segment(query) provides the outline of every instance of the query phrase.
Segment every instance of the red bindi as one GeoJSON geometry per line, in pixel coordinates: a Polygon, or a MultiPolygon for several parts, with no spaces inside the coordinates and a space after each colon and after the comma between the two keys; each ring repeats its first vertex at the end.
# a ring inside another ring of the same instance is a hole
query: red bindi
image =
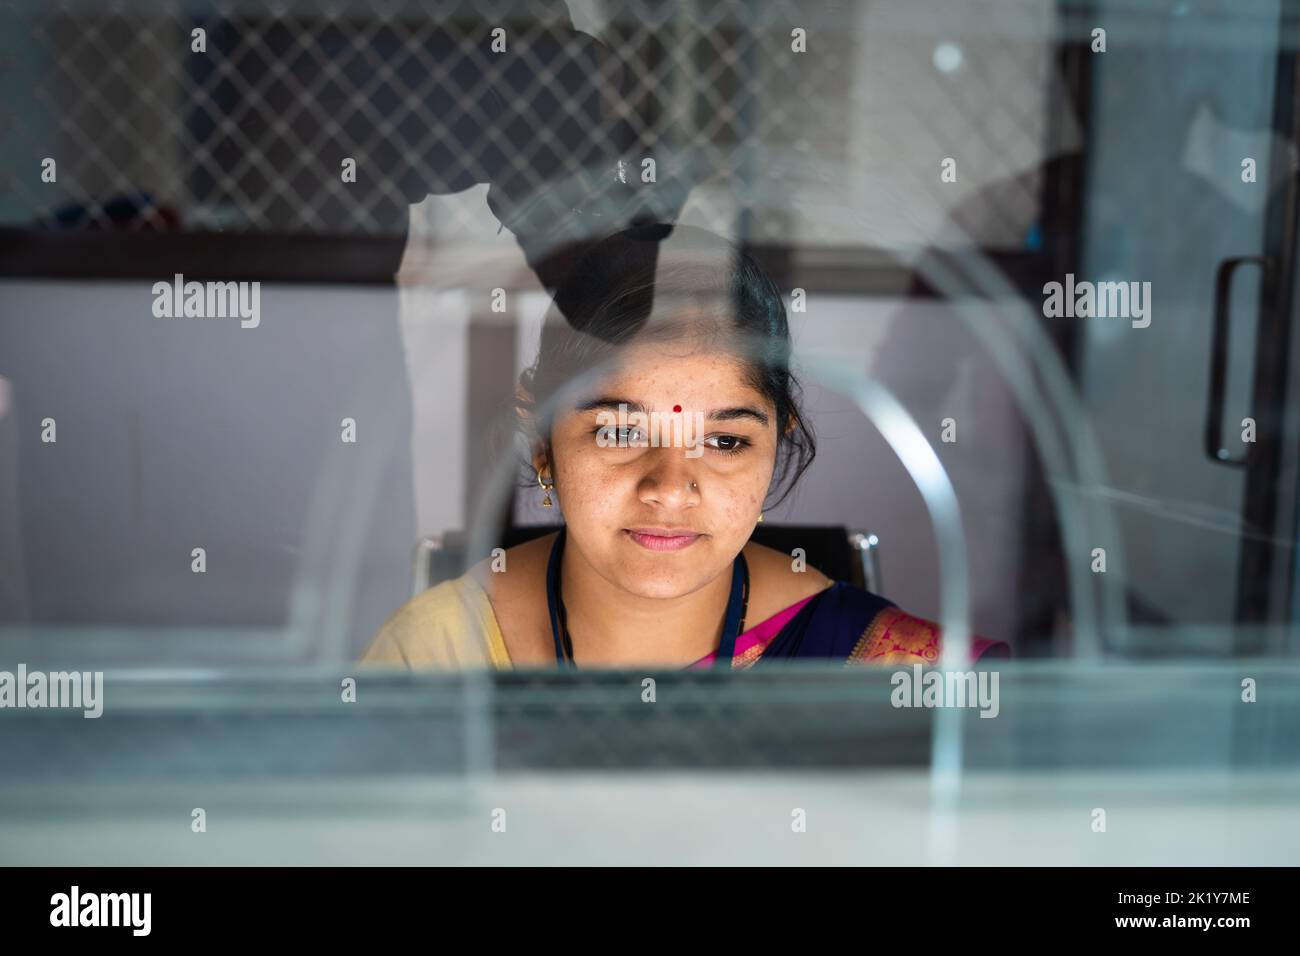
{"type": "Polygon", "coordinates": [[[679,405],[674,405],[673,409],[674,413],[680,413],[682,409],[683,408],[679,405]]]}

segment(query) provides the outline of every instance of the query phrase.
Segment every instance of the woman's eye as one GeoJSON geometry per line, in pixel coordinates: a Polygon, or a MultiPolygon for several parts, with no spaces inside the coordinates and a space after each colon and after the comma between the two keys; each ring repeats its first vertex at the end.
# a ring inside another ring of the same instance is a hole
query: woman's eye
{"type": "Polygon", "coordinates": [[[597,438],[598,443],[605,446],[628,447],[644,440],[641,429],[634,426],[619,427],[615,426],[603,426],[596,429],[594,433],[597,438]]]}
{"type": "Polygon", "coordinates": [[[704,440],[706,444],[725,454],[737,454],[750,444],[748,440],[739,436],[729,435],[715,435],[704,440]]]}

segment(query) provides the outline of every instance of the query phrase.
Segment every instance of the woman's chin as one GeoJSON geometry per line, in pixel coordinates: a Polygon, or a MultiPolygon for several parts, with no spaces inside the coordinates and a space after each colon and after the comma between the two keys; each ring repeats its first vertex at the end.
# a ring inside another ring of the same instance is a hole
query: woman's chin
{"type": "Polygon", "coordinates": [[[712,536],[702,535],[689,545],[666,550],[654,541],[648,547],[624,530],[620,534],[621,539],[609,565],[616,573],[609,575],[622,590],[640,597],[655,599],[675,599],[691,593],[711,582],[718,572],[716,554],[712,553],[716,544],[712,536]]]}
{"type": "Polygon", "coordinates": [[[658,575],[645,575],[625,574],[623,580],[623,590],[640,597],[654,599],[675,599],[690,593],[699,585],[692,579],[681,579],[677,576],[664,576],[661,571],[658,575]]]}
{"type": "Polygon", "coordinates": [[[674,567],[668,562],[654,560],[622,565],[619,576],[619,583],[624,590],[641,597],[659,599],[679,598],[696,590],[712,579],[709,570],[701,568],[692,561],[689,567],[683,562],[682,566],[674,567]]]}

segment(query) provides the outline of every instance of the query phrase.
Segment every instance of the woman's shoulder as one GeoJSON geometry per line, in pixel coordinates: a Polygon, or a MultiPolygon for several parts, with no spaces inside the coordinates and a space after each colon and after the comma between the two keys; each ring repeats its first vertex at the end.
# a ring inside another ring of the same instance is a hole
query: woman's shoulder
{"type": "Polygon", "coordinates": [[[817,569],[796,560],[784,552],[751,541],[742,549],[750,575],[751,592],[746,616],[747,620],[762,621],[789,607],[830,588],[835,582],[817,569]]]}
{"type": "MultiPolygon", "coordinates": [[[[937,664],[943,653],[943,631],[935,621],[906,611],[882,596],[846,582],[837,582],[824,597],[832,612],[856,620],[861,630],[847,654],[847,663],[875,665],[919,664],[937,664]]],[[[1010,645],[972,634],[970,661],[1010,657],[1010,645]]]]}
{"type": "Polygon", "coordinates": [[[466,573],[478,585],[494,614],[510,659],[518,666],[546,665],[555,661],[546,600],[546,571],[556,534],[552,532],[509,548],[495,557],[482,560],[466,573]]]}
{"type": "Polygon", "coordinates": [[[427,668],[456,669],[479,666],[508,667],[510,663],[492,607],[474,574],[468,573],[443,582],[410,599],[393,612],[376,633],[360,658],[362,664],[402,666],[414,669],[427,668]]]}
{"type": "MultiPolygon", "coordinates": [[[[885,597],[845,581],[834,581],[807,604],[791,623],[799,638],[788,651],[796,656],[823,656],[843,660],[847,663],[878,666],[908,664],[936,665],[943,654],[943,633],[935,621],[907,612],[885,597]]],[[[975,635],[971,639],[971,661],[1010,657],[1010,645],[975,635]]]]}

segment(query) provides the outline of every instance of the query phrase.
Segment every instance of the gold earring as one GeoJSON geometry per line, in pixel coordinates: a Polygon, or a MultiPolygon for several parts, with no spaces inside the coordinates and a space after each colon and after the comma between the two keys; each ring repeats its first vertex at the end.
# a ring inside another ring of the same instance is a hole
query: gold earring
{"type": "Polygon", "coordinates": [[[548,508],[552,507],[552,500],[550,496],[550,491],[554,486],[553,481],[546,483],[543,478],[540,469],[537,473],[538,484],[542,488],[544,495],[541,503],[543,507],[548,508]]]}
{"type": "Polygon", "coordinates": [[[762,523],[764,519],[764,515],[761,511],[758,519],[758,523],[762,523]]]}

